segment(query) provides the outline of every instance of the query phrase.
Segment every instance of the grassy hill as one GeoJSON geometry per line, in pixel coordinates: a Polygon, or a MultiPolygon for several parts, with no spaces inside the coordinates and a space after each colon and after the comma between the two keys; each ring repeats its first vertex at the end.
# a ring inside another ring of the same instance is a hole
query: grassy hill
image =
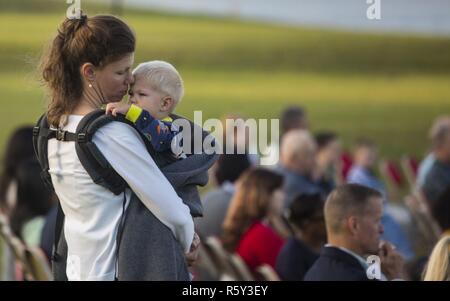
{"type": "MultiPolygon", "coordinates": [[[[179,69],[185,81],[186,96],[176,112],[193,117],[193,110],[202,110],[204,118],[219,117],[228,112],[238,112],[252,118],[275,118],[286,104],[300,104],[308,110],[313,131],[328,129],[338,132],[348,146],[359,136],[370,137],[380,144],[381,152],[384,156],[397,157],[404,153],[422,155],[427,145],[426,134],[433,119],[438,115],[450,112],[450,39],[352,33],[272,25],[228,19],[216,19],[205,17],[189,17],[126,9],[122,18],[135,30],[138,39],[136,63],[146,60],[161,59],[170,61],[179,69]]],[[[12,129],[21,124],[32,123],[45,109],[45,97],[35,70],[42,48],[52,39],[58,25],[64,18],[66,6],[49,1],[39,1],[40,5],[28,0],[12,1],[0,0],[0,88],[1,94],[0,127],[0,155],[12,129]]],[[[89,6],[84,10],[90,15],[100,12],[109,12],[107,7],[89,6]]]]}

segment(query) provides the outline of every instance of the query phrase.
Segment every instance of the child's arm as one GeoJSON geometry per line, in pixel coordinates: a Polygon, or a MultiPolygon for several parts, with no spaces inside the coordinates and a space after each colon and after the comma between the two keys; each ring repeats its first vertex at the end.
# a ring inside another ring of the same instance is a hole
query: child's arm
{"type": "Polygon", "coordinates": [[[170,149],[172,140],[177,133],[172,131],[170,127],[163,122],[159,120],[154,118],[149,112],[135,105],[131,105],[126,113],[126,118],[135,124],[137,129],[143,133],[148,137],[153,146],[156,151],[160,152],[165,150],[170,149]]]}

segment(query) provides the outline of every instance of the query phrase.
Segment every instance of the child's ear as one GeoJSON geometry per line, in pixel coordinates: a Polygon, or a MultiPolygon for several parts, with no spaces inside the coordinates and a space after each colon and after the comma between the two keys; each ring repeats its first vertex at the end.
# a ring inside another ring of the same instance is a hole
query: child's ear
{"type": "Polygon", "coordinates": [[[162,99],[160,109],[163,113],[164,112],[170,111],[174,104],[174,101],[172,97],[168,96],[167,96],[162,99]]]}

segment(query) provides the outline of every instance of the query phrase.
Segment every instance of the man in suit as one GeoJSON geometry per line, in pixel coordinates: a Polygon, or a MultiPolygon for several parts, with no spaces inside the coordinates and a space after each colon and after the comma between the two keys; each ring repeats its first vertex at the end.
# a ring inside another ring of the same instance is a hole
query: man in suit
{"type": "Polygon", "coordinates": [[[383,227],[380,222],[383,214],[383,199],[381,194],[377,191],[367,187],[355,184],[346,184],[335,189],[329,196],[325,204],[324,213],[328,239],[328,243],[322,250],[319,258],[307,273],[305,277],[305,281],[365,281],[369,280],[367,273],[369,266],[365,258],[370,255],[378,255],[383,279],[403,279],[404,262],[400,255],[391,244],[380,244],[380,238],[383,233],[383,227]]]}

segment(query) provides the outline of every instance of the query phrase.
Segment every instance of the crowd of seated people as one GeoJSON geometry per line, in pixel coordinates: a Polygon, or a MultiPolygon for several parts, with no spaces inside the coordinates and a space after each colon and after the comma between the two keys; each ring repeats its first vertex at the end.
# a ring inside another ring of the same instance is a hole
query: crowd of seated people
{"type": "MultiPolygon", "coordinates": [[[[400,200],[390,200],[389,188],[377,174],[378,146],[370,139],[361,139],[354,144],[351,152],[345,151],[337,134],[329,131],[312,134],[305,109],[290,106],[281,116],[280,155],[278,164],[271,166],[258,166],[257,156],[248,154],[221,154],[212,171],[214,185],[202,194],[203,218],[195,218],[196,230],[204,242],[210,237],[217,237],[227,254],[239,257],[254,279],[261,266],[269,267],[282,280],[365,280],[450,280],[449,252],[450,222],[450,117],[439,117],[430,129],[430,151],[421,163],[417,175],[417,185],[400,200]],[[393,209],[393,201],[412,217],[408,225],[399,220],[393,209]],[[378,255],[381,273],[370,274],[371,264],[370,255],[378,255]],[[419,250],[420,237],[426,237],[431,244],[419,250]],[[415,198],[417,205],[412,207],[407,199],[415,198]],[[424,230],[427,225],[432,229],[432,236],[424,230]]],[[[40,177],[40,169],[33,152],[31,127],[21,127],[13,133],[6,145],[0,179],[0,222],[11,229],[11,234],[26,246],[40,247],[50,263],[56,217],[57,199],[44,185],[40,177]]],[[[17,269],[17,260],[4,238],[0,236],[2,262],[11,262],[9,266],[1,266],[0,279],[13,280],[27,279],[17,269]]]]}
{"type": "MultiPolygon", "coordinates": [[[[289,107],[281,115],[280,159],[276,166],[252,167],[241,175],[235,182],[233,194],[229,195],[231,201],[222,226],[222,233],[217,235],[228,252],[240,255],[250,271],[254,272],[258,265],[269,264],[282,280],[430,280],[430,274],[437,275],[433,279],[448,280],[448,250],[443,242],[450,233],[450,184],[445,182],[446,169],[450,156],[450,129],[447,116],[439,118],[430,130],[431,152],[422,163],[417,176],[424,178],[414,189],[404,194],[404,199],[390,200],[389,189],[377,173],[378,151],[375,142],[364,138],[356,141],[351,153],[344,151],[338,136],[334,132],[322,131],[314,135],[310,132],[305,110],[301,108],[289,107]],[[437,224],[442,241],[434,240],[432,246],[425,251],[415,249],[420,242],[419,237],[429,235],[418,230],[417,223],[437,224]],[[426,217],[409,205],[407,199],[412,197],[417,198],[417,191],[424,192],[426,217]],[[369,277],[367,272],[371,265],[367,258],[371,255],[377,255],[380,261],[380,277],[369,277]],[[276,204],[279,187],[284,193],[283,205],[277,210],[269,204],[276,204]],[[399,218],[398,212],[408,214],[407,223],[399,218]],[[436,259],[444,268],[436,273],[436,259]],[[431,202],[427,198],[433,194],[426,191],[438,191],[431,202]],[[442,181],[432,181],[437,173],[442,181]],[[262,206],[257,210],[255,204],[262,206]]],[[[208,203],[215,200],[208,197],[208,203]]]]}

